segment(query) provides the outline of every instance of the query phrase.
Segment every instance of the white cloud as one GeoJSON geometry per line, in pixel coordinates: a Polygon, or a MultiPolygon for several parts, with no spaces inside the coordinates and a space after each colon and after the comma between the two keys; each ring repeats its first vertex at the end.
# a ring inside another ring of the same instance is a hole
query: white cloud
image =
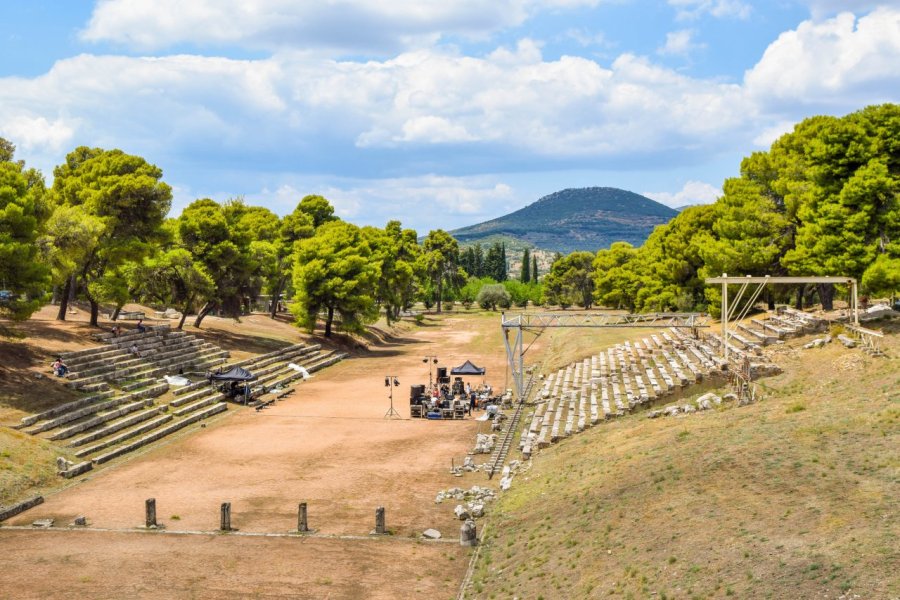
{"type": "Polygon", "coordinates": [[[717,18],[736,18],[743,19],[748,17],[751,11],[751,5],[740,0],[668,0],[668,4],[677,9],[677,19],[682,20],[692,20],[707,14],[717,18]]]}
{"type": "Polygon", "coordinates": [[[73,136],[76,125],[60,117],[50,122],[44,116],[30,117],[22,113],[0,122],[0,135],[15,142],[19,149],[32,153],[56,153],[66,148],[73,136]]]}
{"type": "Polygon", "coordinates": [[[783,135],[792,131],[796,124],[794,121],[781,121],[769,127],[764,128],[753,140],[754,144],[759,147],[768,149],[775,141],[783,135]]]}
{"type": "Polygon", "coordinates": [[[821,22],[805,21],[794,30],[784,32],[768,47],[760,61],[744,77],[749,94],[759,103],[772,105],[794,103],[831,106],[844,109],[859,108],[863,105],[896,100],[900,89],[900,9],[880,8],[858,19],[853,14],[845,13],[821,22]]]}
{"type": "Polygon", "coordinates": [[[643,192],[642,195],[673,208],[678,208],[683,206],[701,204],[708,204],[714,202],[722,193],[721,189],[704,182],[696,181],[687,181],[682,188],[682,189],[676,192],[643,192]]]}
{"type": "Polygon", "coordinates": [[[260,192],[247,194],[248,200],[266,205],[280,214],[291,212],[302,197],[311,193],[323,195],[333,204],[338,215],[359,224],[382,226],[391,219],[401,220],[404,226],[427,232],[424,227],[440,227],[450,229],[467,225],[504,214],[519,206],[524,200],[517,197],[512,187],[492,176],[454,177],[430,174],[422,176],[365,180],[344,180],[336,182],[317,182],[312,179],[279,184],[274,190],[263,188],[260,192]]]}
{"type": "Polygon", "coordinates": [[[666,42],[663,46],[658,49],[658,53],[664,55],[671,55],[686,56],[692,51],[696,49],[705,47],[706,44],[696,43],[692,40],[696,32],[690,29],[685,29],[667,33],[666,42]]]}
{"type": "Polygon", "coordinates": [[[858,15],[868,12],[879,7],[891,7],[900,8],[900,0],[803,0],[809,8],[814,19],[821,19],[835,14],[841,12],[851,12],[858,15]]]}
{"type": "Polygon", "coordinates": [[[80,33],[83,40],[94,42],[112,42],[143,50],[159,49],[187,43],[203,46],[234,44],[254,48],[325,48],[358,51],[393,51],[425,42],[431,43],[449,34],[477,37],[520,24],[539,10],[562,10],[597,4],[599,0],[498,0],[491,2],[476,0],[391,0],[344,0],[340,2],[319,2],[287,0],[190,0],[101,0],[95,8],[87,27],[80,33]]]}

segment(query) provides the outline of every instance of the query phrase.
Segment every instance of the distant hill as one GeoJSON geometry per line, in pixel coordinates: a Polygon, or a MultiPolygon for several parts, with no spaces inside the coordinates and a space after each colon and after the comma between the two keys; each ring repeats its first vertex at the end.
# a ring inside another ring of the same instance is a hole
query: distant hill
{"type": "Polygon", "coordinates": [[[636,246],[641,245],[656,225],[666,223],[677,215],[677,211],[636,193],[614,188],[594,187],[578,189],[567,189],[548,195],[525,207],[505,216],[449,232],[464,246],[479,242],[485,244],[500,239],[507,241],[507,247],[529,246],[549,251],[567,253],[577,250],[595,251],[609,246],[615,241],[626,241],[636,246]]]}

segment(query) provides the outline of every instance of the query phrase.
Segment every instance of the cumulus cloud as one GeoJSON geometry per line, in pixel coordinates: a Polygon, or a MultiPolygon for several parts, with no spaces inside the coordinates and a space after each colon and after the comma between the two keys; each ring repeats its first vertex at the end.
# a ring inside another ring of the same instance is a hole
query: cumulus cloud
{"type": "Polygon", "coordinates": [[[693,50],[704,47],[705,45],[692,41],[696,32],[690,29],[684,29],[667,33],[665,44],[658,49],[658,53],[664,55],[671,55],[686,56],[693,50]]]}
{"type": "Polygon", "coordinates": [[[900,0],[805,0],[805,4],[808,6],[813,17],[817,19],[828,17],[840,12],[852,12],[858,15],[868,12],[879,7],[889,7],[900,8],[900,0]]]}
{"type": "Polygon", "coordinates": [[[255,202],[261,202],[281,214],[289,213],[304,195],[311,193],[323,195],[335,206],[336,213],[343,218],[365,225],[383,226],[389,220],[396,219],[424,234],[428,227],[456,228],[505,214],[528,199],[519,199],[512,187],[492,176],[454,177],[432,174],[422,176],[365,180],[345,180],[334,182],[317,182],[311,179],[282,183],[273,189],[265,188],[256,193],[251,192],[246,197],[255,202]]]}
{"type": "Polygon", "coordinates": [[[708,204],[714,202],[722,193],[721,189],[704,182],[696,181],[687,181],[680,191],[674,192],[643,192],[643,195],[656,201],[674,208],[679,208],[684,206],[700,204],[708,204]]]}
{"type": "Polygon", "coordinates": [[[202,46],[233,45],[269,49],[298,48],[322,48],[355,51],[389,52],[436,40],[449,34],[477,37],[520,24],[537,11],[545,9],[561,10],[597,4],[599,0],[497,0],[489,3],[479,0],[391,0],[345,0],[341,2],[297,2],[293,0],[190,0],[101,0],[95,8],[87,27],[80,33],[83,40],[94,42],[112,42],[143,50],[154,50],[188,43],[202,46]]]}
{"type": "Polygon", "coordinates": [[[884,7],[858,18],[849,12],[821,22],[805,21],[794,30],[784,32],[766,50],[762,58],[745,76],[746,87],[754,100],[764,105],[792,104],[821,105],[845,108],[858,108],[862,105],[896,100],[900,82],[900,10],[884,7]]]}
{"type": "Polygon", "coordinates": [[[757,146],[763,148],[768,148],[779,138],[783,135],[792,131],[796,123],[793,121],[781,121],[771,126],[765,128],[753,139],[753,143],[757,146]]]}
{"type": "Polygon", "coordinates": [[[62,149],[66,148],[73,136],[76,125],[60,117],[50,122],[44,117],[30,117],[23,114],[18,114],[0,123],[0,135],[10,140],[14,140],[19,149],[32,153],[57,153],[62,149]]]}
{"type": "Polygon", "coordinates": [[[743,19],[748,17],[751,11],[751,5],[740,0],[668,0],[668,4],[677,9],[677,19],[682,20],[693,20],[707,14],[717,18],[736,18],[743,19]]]}

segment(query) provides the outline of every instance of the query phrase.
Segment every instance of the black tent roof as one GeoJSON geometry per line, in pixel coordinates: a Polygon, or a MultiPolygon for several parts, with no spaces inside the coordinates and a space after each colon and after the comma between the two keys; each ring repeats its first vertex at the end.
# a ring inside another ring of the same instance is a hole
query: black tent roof
{"type": "Polygon", "coordinates": [[[485,375],[485,369],[475,365],[470,361],[468,360],[460,366],[452,368],[451,375],[485,375]]]}
{"type": "Polygon", "coordinates": [[[225,372],[211,374],[209,378],[212,381],[248,381],[257,379],[257,376],[246,370],[238,366],[235,366],[225,372]]]}

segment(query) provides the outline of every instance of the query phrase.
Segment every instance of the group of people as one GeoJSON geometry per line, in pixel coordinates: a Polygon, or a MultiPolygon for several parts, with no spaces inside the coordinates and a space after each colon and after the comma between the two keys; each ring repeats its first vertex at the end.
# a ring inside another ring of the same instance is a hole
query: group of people
{"type": "Polygon", "coordinates": [[[436,384],[432,386],[426,402],[431,409],[444,408],[451,408],[454,398],[460,397],[466,404],[467,412],[469,415],[479,407],[479,399],[490,397],[492,391],[491,386],[484,384],[480,385],[476,388],[466,381],[464,384],[461,378],[457,378],[452,387],[446,383],[439,385],[436,384]]]}

